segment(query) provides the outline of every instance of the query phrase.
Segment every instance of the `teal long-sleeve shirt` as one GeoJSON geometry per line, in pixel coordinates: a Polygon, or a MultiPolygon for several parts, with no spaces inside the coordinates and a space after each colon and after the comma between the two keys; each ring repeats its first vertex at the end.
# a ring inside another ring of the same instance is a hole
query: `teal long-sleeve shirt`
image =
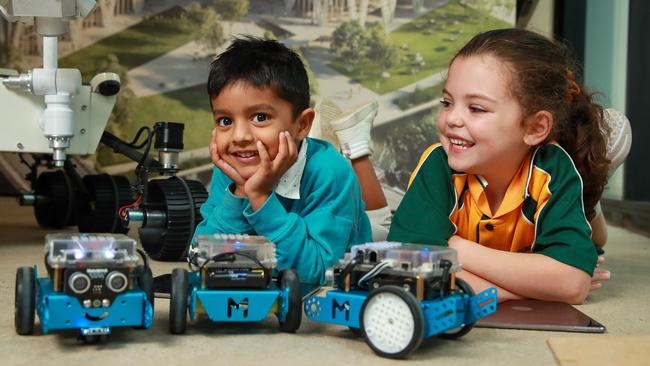
{"type": "Polygon", "coordinates": [[[359,183],[349,163],[328,142],[309,138],[307,146],[307,158],[300,184],[300,199],[291,199],[272,193],[263,206],[254,212],[247,198],[233,195],[229,187],[233,182],[215,166],[213,171],[209,198],[200,209],[204,219],[196,228],[195,235],[220,233],[262,235],[275,243],[279,269],[292,268],[297,270],[301,283],[322,284],[324,280],[325,270],[337,262],[352,245],[371,241],[371,229],[362,199],[359,183]]]}

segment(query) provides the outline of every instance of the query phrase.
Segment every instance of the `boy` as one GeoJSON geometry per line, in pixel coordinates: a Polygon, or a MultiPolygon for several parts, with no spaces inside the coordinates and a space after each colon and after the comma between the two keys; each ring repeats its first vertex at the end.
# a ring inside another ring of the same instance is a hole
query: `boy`
{"type": "Polygon", "coordinates": [[[194,234],[229,233],[241,233],[263,235],[275,243],[279,269],[293,268],[298,271],[302,283],[323,284],[325,270],[338,260],[351,245],[371,241],[370,224],[364,210],[359,184],[349,164],[330,144],[320,140],[307,138],[314,118],[314,110],[309,107],[309,86],[307,74],[299,57],[292,51],[276,41],[247,38],[237,40],[212,63],[207,86],[215,123],[210,146],[212,160],[215,165],[211,183],[209,200],[201,207],[203,219],[194,234]]]}

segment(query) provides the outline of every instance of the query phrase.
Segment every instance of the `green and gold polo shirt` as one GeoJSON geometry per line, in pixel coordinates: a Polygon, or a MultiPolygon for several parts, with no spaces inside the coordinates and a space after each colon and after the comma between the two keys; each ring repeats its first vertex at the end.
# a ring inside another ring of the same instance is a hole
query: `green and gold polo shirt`
{"type": "Polygon", "coordinates": [[[393,218],[388,240],[395,241],[446,246],[449,237],[456,235],[494,249],[515,252],[529,252],[543,254],[592,274],[597,260],[596,248],[591,239],[591,228],[584,212],[582,193],[582,180],[569,155],[557,143],[549,143],[533,150],[524,160],[510,184],[503,201],[496,214],[491,212],[485,192],[486,182],[481,176],[455,172],[449,167],[446,153],[440,144],[434,144],[425,151],[411,177],[408,190],[393,218]]]}

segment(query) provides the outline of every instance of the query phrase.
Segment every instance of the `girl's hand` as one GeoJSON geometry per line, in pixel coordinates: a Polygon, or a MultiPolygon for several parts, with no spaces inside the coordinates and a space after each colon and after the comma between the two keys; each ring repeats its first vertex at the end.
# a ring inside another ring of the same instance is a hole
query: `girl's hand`
{"type": "MultiPolygon", "coordinates": [[[[597,267],[594,271],[594,273],[591,279],[591,286],[590,290],[593,291],[602,288],[602,281],[608,281],[611,277],[611,272],[607,270],[597,267]]],[[[600,255],[598,258],[597,265],[604,264],[604,256],[600,255]]]]}
{"type": "Polygon", "coordinates": [[[296,143],[287,130],[279,133],[279,148],[278,153],[272,161],[266,148],[261,141],[257,141],[257,147],[260,158],[260,164],[257,170],[245,183],[244,189],[254,210],[259,209],[266,201],[281,177],[297,160],[298,150],[296,143]]]}
{"type": "Polygon", "coordinates": [[[209,149],[211,157],[212,162],[218,168],[227,176],[232,180],[235,185],[235,190],[234,194],[241,197],[245,196],[244,186],[246,182],[241,176],[233,167],[220,157],[217,149],[216,138],[216,129],[212,129],[211,139],[209,145],[209,149]]]}

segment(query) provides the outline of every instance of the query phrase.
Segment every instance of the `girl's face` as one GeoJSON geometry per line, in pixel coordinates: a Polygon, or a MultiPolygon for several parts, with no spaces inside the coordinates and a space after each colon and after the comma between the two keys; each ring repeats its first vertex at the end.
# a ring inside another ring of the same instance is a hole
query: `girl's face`
{"type": "Polygon", "coordinates": [[[443,92],[442,107],[438,122],[441,143],[448,156],[448,162],[451,168],[457,171],[481,175],[490,182],[490,178],[514,173],[529,150],[529,146],[524,142],[523,111],[519,103],[512,94],[510,86],[511,78],[510,71],[503,62],[490,55],[461,57],[455,59],[450,67],[443,92]]]}

